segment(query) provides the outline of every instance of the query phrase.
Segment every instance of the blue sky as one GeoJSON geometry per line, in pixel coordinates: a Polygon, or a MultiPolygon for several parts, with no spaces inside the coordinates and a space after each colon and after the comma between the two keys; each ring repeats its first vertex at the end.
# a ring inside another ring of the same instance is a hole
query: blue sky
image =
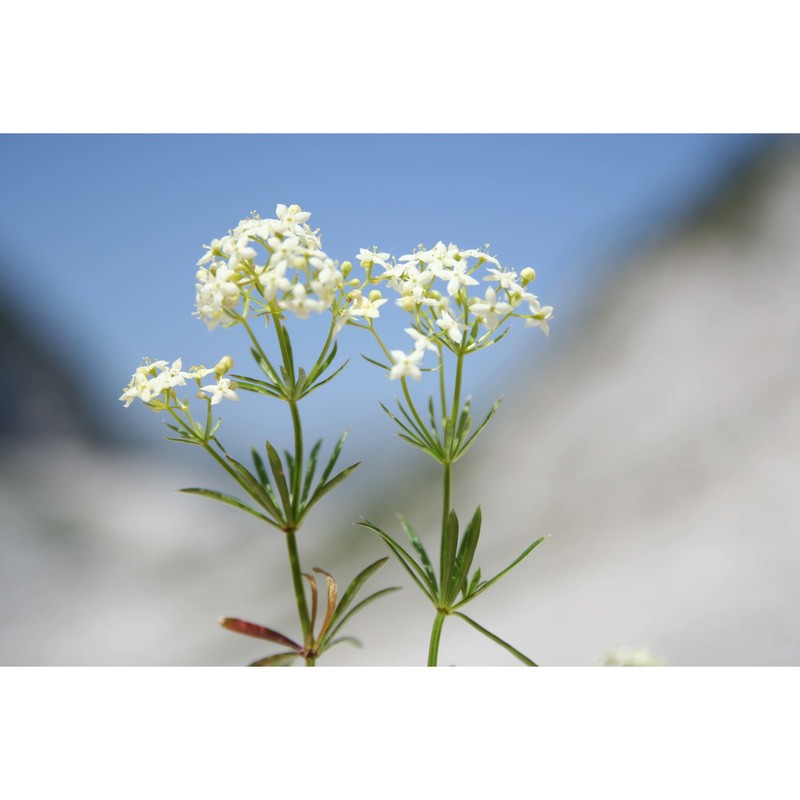
{"type": "MultiPolygon", "coordinates": [[[[79,373],[101,419],[155,440],[162,431],[142,408],[123,410],[116,397],[143,356],[210,363],[230,351],[244,372],[247,357],[239,331],[209,331],[193,317],[194,275],[202,244],[232,227],[253,209],[272,217],[276,203],[298,203],[313,214],[311,224],[322,229],[324,249],[341,261],[374,244],[397,255],[441,239],[467,248],[487,244],[505,266],[537,268],[536,294],[557,309],[549,342],[538,331],[514,330],[487,365],[493,385],[521,354],[549,348],[608,267],[639,242],[666,229],[713,190],[735,161],[759,142],[753,136],[361,135],[285,135],[23,136],[0,136],[0,262],[7,303],[79,373]]],[[[395,386],[357,357],[342,376],[308,401],[321,434],[356,424],[367,438],[371,424],[384,424],[376,401],[391,399],[395,386]]],[[[245,443],[260,408],[247,401],[226,425],[233,439],[245,443]]],[[[294,326],[301,353],[316,328],[294,326]]],[[[363,345],[355,336],[342,335],[343,348],[355,355],[363,345]]],[[[401,338],[402,319],[391,316],[401,338]]],[[[472,389],[482,399],[482,378],[472,389]]]]}

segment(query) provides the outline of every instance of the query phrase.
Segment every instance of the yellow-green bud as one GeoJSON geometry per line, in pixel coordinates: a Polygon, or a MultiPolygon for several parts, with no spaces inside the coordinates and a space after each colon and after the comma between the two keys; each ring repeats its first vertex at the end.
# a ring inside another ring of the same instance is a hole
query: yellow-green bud
{"type": "Polygon", "coordinates": [[[407,312],[413,312],[416,308],[416,303],[414,299],[413,295],[404,295],[399,300],[399,304],[402,309],[407,312]]]}
{"type": "Polygon", "coordinates": [[[527,267],[522,270],[520,274],[522,286],[525,286],[536,279],[536,273],[533,268],[527,267]]]}
{"type": "Polygon", "coordinates": [[[382,298],[381,290],[374,290],[369,293],[368,298],[370,302],[374,302],[382,298]]]}
{"type": "Polygon", "coordinates": [[[340,270],[344,278],[348,276],[352,270],[353,266],[350,261],[346,261],[341,264],[340,270]]]}
{"type": "Polygon", "coordinates": [[[234,367],[234,360],[229,356],[224,356],[217,364],[214,369],[215,375],[218,380],[234,367]]]}

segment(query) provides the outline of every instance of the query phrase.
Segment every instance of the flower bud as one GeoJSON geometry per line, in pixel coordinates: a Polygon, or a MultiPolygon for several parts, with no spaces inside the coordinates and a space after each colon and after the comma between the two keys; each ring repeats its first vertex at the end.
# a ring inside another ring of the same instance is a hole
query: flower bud
{"type": "Polygon", "coordinates": [[[352,270],[353,266],[350,261],[345,261],[340,265],[340,270],[345,280],[352,270]]]}
{"type": "Polygon", "coordinates": [[[535,280],[536,276],[536,272],[533,268],[527,267],[522,270],[520,274],[521,282],[523,287],[535,280]]]}
{"type": "Polygon", "coordinates": [[[234,367],[234,360],[229,356],[224,356],[217,364],[214,369],[215,376],[218,380],[234,367]]]}
{"type": "Polygon", "coordinates": [[[381,294],[380,290],[374,290],[369,293],[368,298],[370,302],[374,302],[382,298],[382,294],[381,294]]]}
{"type": "Polygon", "coordinates": [[[416,308],[417,305],[413,295],[405,295],[400,298],[397,302],[402,309],[407,312],[413,312],[416,308]]]}

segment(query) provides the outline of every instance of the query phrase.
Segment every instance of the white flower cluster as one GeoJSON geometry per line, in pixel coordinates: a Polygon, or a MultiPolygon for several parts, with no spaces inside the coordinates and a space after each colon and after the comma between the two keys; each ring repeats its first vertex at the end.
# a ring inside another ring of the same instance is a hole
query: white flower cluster
{"type": "MultiPolygon", "coordinates": [[[[400,350],[390,351],[394,364],[390,372],[391,379],[408,377],[420,379],[419,365],[426,350],[438,351],[437,343],[457,352],[465,353],[491,343],[494,332],[511,317],[525,319],[525,327],[539,327],[548,335],[552,306],[541,306],[537,297],[525,288],[535,279],[535,271],[529,267],[519,273],[502,267],[496,258],[483,251],[475,249],[460,250],[455,244],[446,245],[441,241],[429,250],[420,245],[415,252],[395,259],[388,253],[361,249],[357,257],[366,272],[366,283],[384,283],[398,295],[397,304],[414,317],[414,327],[406,330],[415,340],[414,349],[409,355],[400,350]],[[486,264],[485,274],[478,276],[478,269],[486,264]],[[491,284],[481,291],[483,281],[491,284]],[[384,272],[373,274],[378,266],[384,272]]],[[[360,292],[352,292],[347,296],[352,304],[344,310],[345,318],[370,315],[362,310],[366,303],[386,303],[375,289],[366,300],[360,292]]]]}
{"type": "Polygon", "coordinates": [[[119,399],[124,402],[126,409],[137,398],[159,411],[166,407],[168,392],[174,388],[186,386],[186,380],[195,380],[200,390],[211,396],[211,405],[216,405],[223,399],[239,400],[236,393],[237,383],[223,376],[233,365],[232,359],[226,355],[214,368],[191,367],[188,372],[182,370],[182,360],[178,359],[169,365],[167,361],[151,361],[145,358],[145,363],[137,368],[119,399]],[[200,380],[213,373],[217,379],[215,384],[200,386],[200,380]]]}
{"type": "Polygon", "coordinates": [[[278,204],[275,219],[261,219],[255,212],[226,235],[204,246],[208,252],[197,262],[196,313],[212,330],[221,323],[226,326],[237,324],[251,305],[260,306],[264,312],[290,312],[301,318],[330,309],[344,285],[344,277],[337,264],[323,252],[318,231],[313,231],[306,222],[312,216],[297,205],[278,204]],[[264,264],[256,263],[259,252],[258,247],[265,255],[264,264]]]}

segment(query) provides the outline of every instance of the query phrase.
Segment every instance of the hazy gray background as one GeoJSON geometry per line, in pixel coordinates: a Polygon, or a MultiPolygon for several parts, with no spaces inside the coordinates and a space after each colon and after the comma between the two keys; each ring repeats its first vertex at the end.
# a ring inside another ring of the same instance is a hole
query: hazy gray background
{"type": "MultiPolygon", "coordinates": [[[[254,208],[269,216],[275,203],[297,201],[313,212],[329,254],[342,260],[373,244],[399,254],[441,238],[467,248],[488,242],[504,264],[537,267],[539,297],[557,308],[551,336],[515,329],[499,347],[475,358],[467,383],[479,410],[504,393],[504,406],[478,445],[456,467],[456,504],[462,518],[483,505],[485,534],[476,561],[491,575],[540,534],[553,535],[517,570],[469,607],[469,614],[545,665],[589,664],[608,647],[646,643],[673,664],[800,664],[800,636],[797,632],[800,500],[799,350],[800,148],[795,138],[723,137],[379,137],[3,137],[0,141],[0,241],[3,245],[0,356],[6,384],[0,419],[0,661],[5,664],[239,664],[272,651],[215,627],[218,615],[245,617],[297,635],[281,536],[231,509],[172,491],[191,484],[229,488],[195,450],[161,443],[162,421],[140,405],[124,410],[116,398],[141,356],[209,362],[226,352],[243,353],[235,331],[208,334],[191,313],[194,268],[201,246],[254,208]]],[[[303,565],[326,567],[345,583],[365,564],[385,554],[381,544],[351,524],[360,513],[397,532],[394,512],[401,511],[433,540],[439,508],[435,469],[399,441],[377,406],[397,391],[375,370],[356,362],[307,408],[309,430],[333,441],[341,427],[353,428],[344,459],[368,462],[302,531],[303,565]]],[[[365,650],[334,649],[323,664],[420,664],[425,658],[432,611],[398,567],[390,563],[373,583],[406,587],[357,616],[349,632],[363,639],[365,650]]],[[[224,413],[223,438],[239,451],[267,436],[288,442],[288,417],[281,405],[250,397],[224,413]]],[[[439,663],[512,664],[512,658],[457,620],[446,622],[439,663]]],[[[342,346],[355,352],[367,346],[346,330],[342,346]]]]}

